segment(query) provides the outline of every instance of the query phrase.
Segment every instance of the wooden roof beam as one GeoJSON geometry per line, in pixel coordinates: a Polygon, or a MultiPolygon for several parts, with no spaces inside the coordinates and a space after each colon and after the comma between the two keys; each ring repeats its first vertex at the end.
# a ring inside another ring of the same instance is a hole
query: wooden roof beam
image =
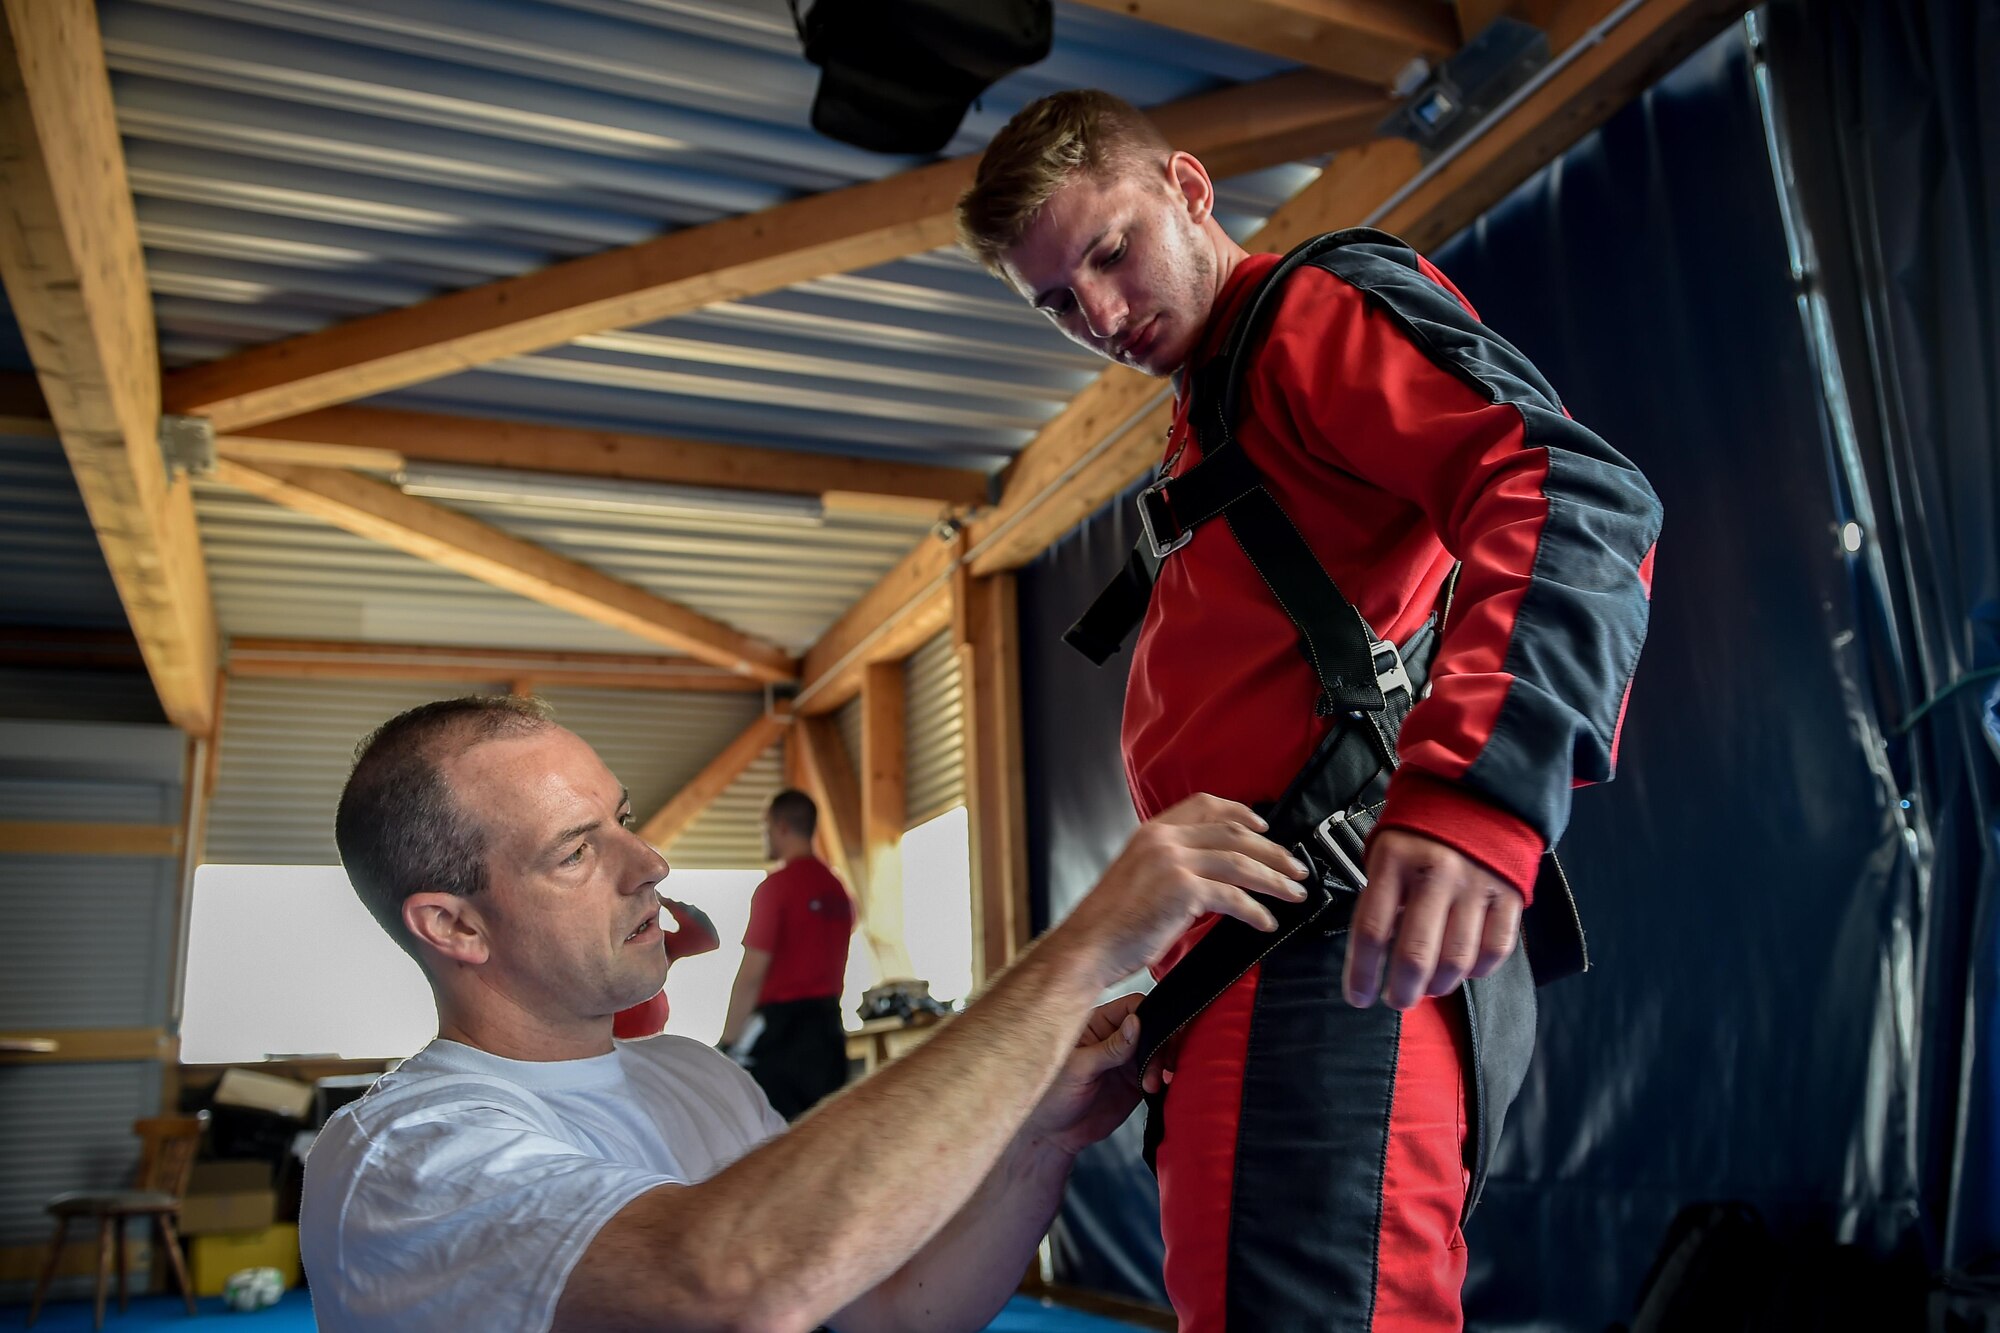
{"type": "Polygon", "coordinates": [[[989,480],[983,471],[658,436],[364,407],[335,407],[250,427],[217,437],[218,452],[241,460],[394,470],[406,462],[476,465],[574,476],[804,495],[894,497],[962,507],[986,503],[989,480]]]}
{"type": "Polygon", "coordinates": [[[572,687],[688,692],[759,692],[761,682],[684,657],[564,651],[543,652],[473,647],[235,637],[227,645],[227,674],[241,678],[402,680],[492,684],[526,681],[537,687],[572,687]]]}
{"type": "Polygon", "coordinates": [[[820,637],[800,665],[803,685],[795,701],[802,714],[817,715],[831,712],[860,693],[867,668],[876,663],[901,661],[951,623],[951,577],[963,551],[959,538],[947,542],[928,535],[820,637]]]}
{"type": "Polygon", "coordinates": [[[407,496],[393,486],[338,469],[274,465],[259,468],[236,460],[220,459],[214,476],[217,480],[505,590],[624,631],[757,681],[776,684],[796,678],[796,663],[784,651],[710,617],[509,534],[447,507],[407,496]]]}
{"type": "MultiPolygon", "coordinates": [[[[165,392],[170,411],[209,417],[220,434],[385,392],[604,331],[647,324],[692,310],[926,252],[953,243],[955,201],[971,181],[976,157],[941,162],[742,216],[672,232],[650,241],[566,262],[254,349],[168,376],[165,392]]],[[[1390,103],[1378,90],[1316,71],[1294,71],[1252,84],[1187,98],[1154,110],[1167,137],[1233,174],[1275,165],[1298,156],[1302,136],[1330,151],[1388,112],[1390,103]]]]}
{"type": "Polygon", "coordinates": [[[1435,0],[1206,0],[1080,0],[1088,6],[1279,57],[1388,89],[1414,60],[1438,61],[1458,48],[1458,24],[1450,7],[1435,0]]]}
{"type": "Polygon", "coordinates": [[[197,736],[211,733],[218,633],[187,481],[169,481],[159,445],[160,379],[151,301],[94,5],[88,0],[5,0],[0,21],[0,271],[54,424],[162,707],[172,723],[197,736]]]}
{"type": "Polygon", "coordinates": [[[656,847],[666,849],[690,828],[696,819],[772,745],[778,742],[791,720],[788,711],[768,712],[760,716],[640,827],[640,835],[656,847]]]}
{"type": "Polygon", "coordinates": [[[799,716],[792,738],[798,749],[804,787],[819,809],[822,830],[828,834],[829,848],[865,913],[867,898],[866,855],[861,822],[860,780],[855,759],[849,756],[837,722],[830,716],[799,716]]]}

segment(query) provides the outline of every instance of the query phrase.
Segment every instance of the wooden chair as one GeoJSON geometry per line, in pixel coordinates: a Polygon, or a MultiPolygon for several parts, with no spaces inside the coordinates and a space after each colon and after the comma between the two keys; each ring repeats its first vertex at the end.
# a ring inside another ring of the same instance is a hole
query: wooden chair
{"type": "Polygon", "coordinates": [[[91,1218],[97,1223],[98,1246],[94,1328],[103,1329],[108,1283],[115,1255],[120,1313],[128,1309],[126,1242],[127,1222],[138,1216],[152,1219],[190,1314],[196,1313],[196,1304],[178,1234],[177,1222],[196,1156],[199,1138],[206,1120],[206,1114],[193,1117],[162,1117],[137,1120],[133,1130],[142,1140],[142,1155],[133,1190],[104,1193],[66,1193],[51,1200],[46,1209],[57,1219],[57,1230],[28,1315],[28,1327],[34,1326],[55,1273],[71,1221],[91,1218]]]}

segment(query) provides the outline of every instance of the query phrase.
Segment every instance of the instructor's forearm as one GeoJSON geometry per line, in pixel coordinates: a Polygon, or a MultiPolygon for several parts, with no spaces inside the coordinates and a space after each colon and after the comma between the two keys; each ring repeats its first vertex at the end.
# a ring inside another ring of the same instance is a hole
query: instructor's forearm
{"type": "Polygon", "coordinates": [[[912,1259],[849,1316],[833,1321],[841,1333],[901,1333],[906,1330],[985,1329],[1019,1286],[1060,1203],[1074,1160],[1068,1153],[1019,1136],[1007,1148],[968,1204],[912,1259]]]}
{"type": "Polygon", "coordinates": [[[821,1107],[794,1128],[703,1184],[643,1194],[605,1227],[588,1258],[647,1264],[654,1274],[630,1323],[590,1310],[598,1324],[619,1327],[729,1327],[809,1330],[888,1278],[960,1211],[992,1170],[1072,1049],[1103,980],[1103,965],[1060,929],[1025,954],[969,1012],[949,1022],[925,1046],[821,1107]]]}

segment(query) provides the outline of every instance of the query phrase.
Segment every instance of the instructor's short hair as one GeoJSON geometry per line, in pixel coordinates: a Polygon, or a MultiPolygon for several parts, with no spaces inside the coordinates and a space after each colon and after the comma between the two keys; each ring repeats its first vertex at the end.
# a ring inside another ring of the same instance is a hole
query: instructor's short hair
{"type": "Polygon", "coordinates": [[[1145,114],[1106,92],[1074,89],[1047,95],[1024,108],[995,136],[981,158],[972,187],[960,199],[957,211],[960,243],[990,271],[999,273],[1002,257],[1022,239],[1050,198],[1080,172],[1105,177],[1163,162],[1174,150],[1145,114]]]}
{"type": "Polygon", "coordinates": [[[487,830],[475,813],[460,806],[443,772],[444,764],[484,741],[523,735],[554,725],[550,708],[539,699],[493,695],[465,697],[420,705],[389,720],[362,741],[336,811],[335,834],[341,862],[360,899],[380,925],[410,956],[423,960],[402,921],[402,903],[412,893],[427,891],[470,897],[485,888],[487,830]]]}
{"type": "Polygon", "coordinates": [[[818,815],[816,803],[805,792],[787,788],[773,796],[767,807],[767,817],[774,823],[781,825],[802,837],[811,838],[816,834],[818,815]]]}

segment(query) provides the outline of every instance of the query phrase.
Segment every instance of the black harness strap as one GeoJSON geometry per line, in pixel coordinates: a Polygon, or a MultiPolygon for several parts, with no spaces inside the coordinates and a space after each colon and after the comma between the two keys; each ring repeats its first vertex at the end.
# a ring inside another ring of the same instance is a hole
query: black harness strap
{"type": "MultiPolygon", "coordinates": [[[[1336,723],[1279,800],[1260,811],[1270,825],[1268,835],[1308,865],[1306,901],[1262,900],[1279,922],[1275,932],[1262,932],[1234,918],[1219,918],[1189,955],[1163,978],[1142,1004],[1137,1063],[1143,1077],[1159,1050],[1251,967],[1303,928],[1344,929],[1365,880],[1366,841],[1385,798],[1393,763],[1384,763],[1375,749],[1375,717],[1366,715],[1336,723]]],[[[1435,619],[1420,629],[1396,655],[1396,676],[1383,684],[1391,736],[1414,704],[1438,639],[1435,619]]]]}

